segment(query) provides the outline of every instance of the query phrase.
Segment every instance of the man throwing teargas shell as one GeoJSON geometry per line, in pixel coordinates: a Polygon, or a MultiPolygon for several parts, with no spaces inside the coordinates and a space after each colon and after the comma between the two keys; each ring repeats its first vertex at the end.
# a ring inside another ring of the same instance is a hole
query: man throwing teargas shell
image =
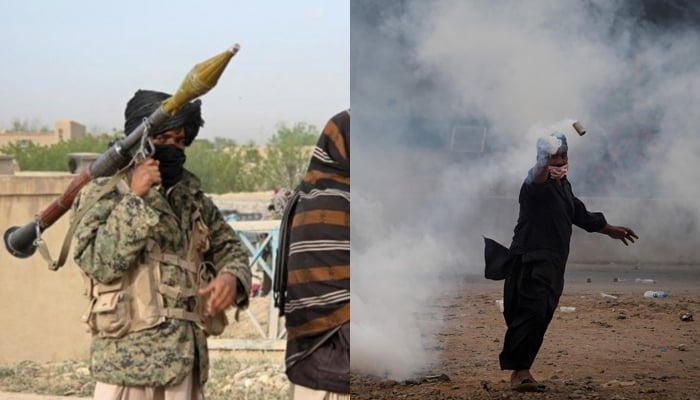
{"type": "MultiPolygon", "coordinates": [[[[563,290],[565,265],[568,257],[573,224],[589,232],[598,232],[620,240],[626,245],[639,238],[631,228],[609,225],[602,213],[589,212],[583,203],[573,193],[567,177],[568,165],[568,147],[566,138],[562,133],[556,132],[542,138],[537,141],[537,161],[522,185],[519,197],[520,212],[510,250],[511,265],[504,284],[504,317],[508,326],[502,351],[499,357],[501,370],[513,370],[511,377],[511,389],[518,391],[543,391],[547,388],[536,381],[530,373],[530,369],[542,344],[544,336],[563,290]]],[[[491,267],[487,257],[487,271],[491,267]]]]}
{"type": "MultiPolygon", "coordinates": [[[[211,200],[203,194],[198,178],[183,168],[186,148],[195,138],[202,124],[201,103],[197,100],[182,107],[179,112],[148,134],[156,150],[151,157],[133,166],[121,177],[97,179],[83,188],[75,207],[74,216],[84,212],[75,231],[75,260],[86,276],[90,307],[84,319],[92,333],[90,372],[96,380],[95,399],[136,399],[157,398],[191,400],[203,398],[202,386],[207,380],[209,366],[207,336],[220,334],[228,323],[224,311],[232,305],[247,307],[251,276],[244,248],[211,200]]],[[[170,95],[164,93],[139,89],[128,103],[125,112],[125,132],[131,132],[170,95]]]]}

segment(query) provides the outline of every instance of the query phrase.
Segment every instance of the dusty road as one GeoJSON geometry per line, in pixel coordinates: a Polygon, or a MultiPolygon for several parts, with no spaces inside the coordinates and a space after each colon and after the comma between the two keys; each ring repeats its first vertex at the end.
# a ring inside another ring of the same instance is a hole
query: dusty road
{"type": "Polygon", "coordinates": [[[545,341],[532,369],[533,375],[548,386],[548,392],[523,394],[513,392],[509,387],[509,372],[499,370],[498,359],[506,324],[494,301],[502,298],[502,283],[487,281],[479,277],[465,277],[457,288],[443,295],[436,301],[445,322],[438,339],[439,345],[432,351],[439,352],[440,363],[429,367],[430,373],[413,381],[399,382],[358,375],[352,377],[352,400],[389,399],[497,399],[510,398],[575,399],[700,399],[700,320],[700,266],[571,265],[567,266],[566,285],[559,306],[576,307],[574,312],[557,312],[545,337],[545,341]],[[651,299],[642,297],[645,290],[663,290],[670,293],[669,298],[651,299]],[[682,321],[680,315],[687,312],[694,314],[694,321],[682,321]],[[656,280],[653,284],[637,282],[636,278],[656,280]]]}

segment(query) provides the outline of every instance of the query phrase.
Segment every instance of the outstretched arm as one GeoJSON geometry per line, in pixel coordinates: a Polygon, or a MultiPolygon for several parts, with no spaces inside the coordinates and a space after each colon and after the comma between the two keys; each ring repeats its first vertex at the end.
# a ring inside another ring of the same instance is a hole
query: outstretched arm
{"type": "Polygon", "coordinates": [[[634,243],[635,239],[639,239],[636,233],[631,229],[627,227],[621,226],[615,226],[607,224],[601,229],[597,232],[605,234],[612,238],[621,240],[627,246],[629,241],[630,243],[634,243]]]}

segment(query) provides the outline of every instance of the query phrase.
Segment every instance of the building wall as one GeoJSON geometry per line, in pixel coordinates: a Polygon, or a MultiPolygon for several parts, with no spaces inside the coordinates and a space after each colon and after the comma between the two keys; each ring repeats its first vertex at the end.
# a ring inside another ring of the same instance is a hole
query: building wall
{"type": "MultiPolygon", "coordinates": [[[[70,255],[67,264],[59,271],[50,271],[38,252],[26,259],[15,258],[8,253],[3,242],[0,252],[0,302],[3,306],[0,315],[0,364],[25,360],[48,361],[87,358],[89,338],[80,319],[87,303],[83,293],[82,278],[70,255]]],[[[73,175],[67,174],[0,175],[0,228],[4,234],[10,226],[23,226],[30,221],[67,187],[73,175]]],[[[42,235],[54,258],[58,256],[59,250],[68,227],[68,215],[64,215],[42,235]]]]}
{"type": "Polygon", "coordinates": [[[84,125],[70,120],[60,120],[55,122],[54,132],[0,132],[0,147],[4,146],[11,143],[24,141],[31,142],[37,145],[44,146],[48,146],[53,145],[62,141],[73,140],[78,139],[86,135],[86,129],[84,125]]]}
{"type": "Polygon", "coordinates": [[[0,153],[0,175],[10,175],[14,174],[17,169],[17,165],[16,161],[13,156],[5,155],[0,153]]]}
{"type": "Polygon", "coordinates": [[[86,132],[85,126],[74,121],[68,120],[60,120],[55,122],[55,128],[54,132],[59,140],[75,140],[85,136],[86,132]]]}
{"type": "Polygon", "coordinates": [[[10,132],[6,133],[0,133],[0,147],[4,146],[11,143],[20,142],[31,142],[40,146],[49,146],[58,143],[58,138],[55,132],[10,132]]]}

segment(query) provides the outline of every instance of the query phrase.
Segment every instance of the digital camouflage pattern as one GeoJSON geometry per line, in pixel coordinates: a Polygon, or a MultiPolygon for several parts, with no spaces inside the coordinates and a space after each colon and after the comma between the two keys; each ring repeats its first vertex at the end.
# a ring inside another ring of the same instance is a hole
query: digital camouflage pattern
{"type": "MultiPolygon", "coordinates": [[[[204,222],[210,229],[211,246],[204,258],[212,261],[219,272],[226,271],[235,275],[244,288],[245,296],[239,295],[238,307],[247,307],[251,278],[245,249],[212,201],[202,193],[199,179],[186,170],[180,183],[170,189],[166,196],[154,188],[141,198],[130,193],[122,194],[116,188],[102,197],[85,215],[76,228],[74,258],[79,267],[89,276],[102,283],[112,283],[123,276],[126,271],[138,264],[148,238],[154,239],[164,252],[186,257],[189,229],[181,228],[190,224],[192,213],[198,203],[204,222]]],[[[98,381],[117,385],[140,386],[161,386],[178,384],[191,372],[197,358],[201,384],[207,380],[209,363],[205,334],[195,323],[182,320],[168,320],[155,328],[130,333],[119,339],[94,336],[90,350],[92,375],[98,381]]],[[[185,272],[178,267],[163,262],[161,266],[163,284],[189,289],[191,284],[185,272]]],[[[84,187],[78,200],[74,205],[74,217],[83,205],[91,203],[91,198],[109,179],[97,179],[84,187]]],[[[186,308],[186,299],[172,300],[166,298],[166,307],[186,308]]]]}

